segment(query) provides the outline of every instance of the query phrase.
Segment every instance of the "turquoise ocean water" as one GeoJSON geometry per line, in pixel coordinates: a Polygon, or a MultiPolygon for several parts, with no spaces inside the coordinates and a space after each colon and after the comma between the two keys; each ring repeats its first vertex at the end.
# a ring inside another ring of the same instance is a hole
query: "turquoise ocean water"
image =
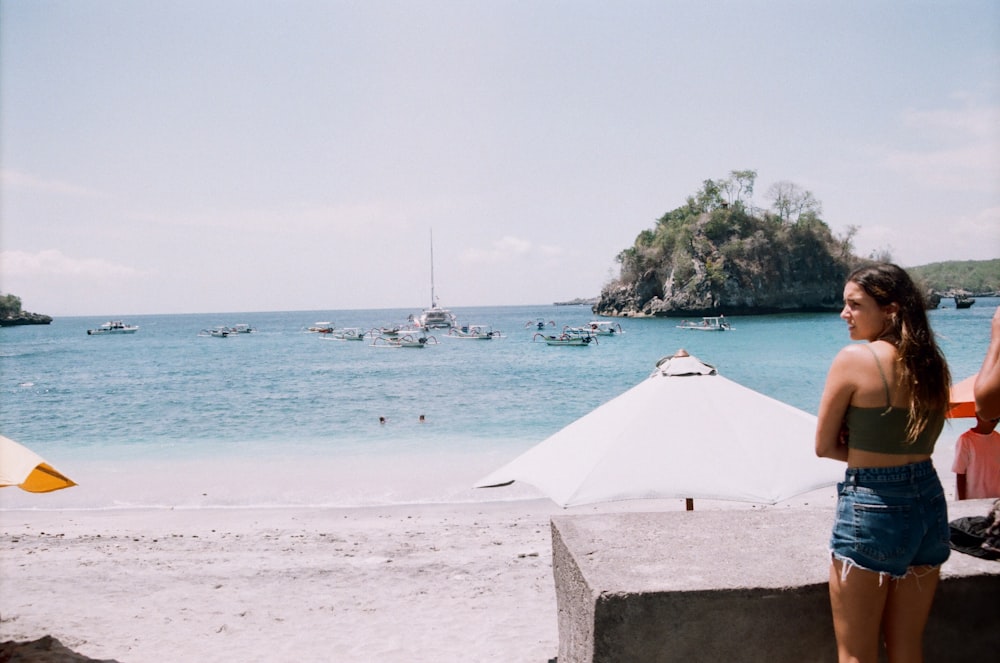
{"type": "MultiPolygon", "coordinates": [[[[461,324],[489,324],[507,337],[488,341],[456,340],[434,332],[439,343],[419,350],[371,347],[367,342],[338,342],[306,331],[318,320],[365,329],[403,323],[413,310],[325,311],[134,316],[124,320],[141,328],[135,335],[89,336],[85,333],[107,319],[83,317],[58,318],[50,325],[0,329],[0,432],[32,448],[81,485],[49,495],[30,495],[15,489],[0,490],[0,508],[228,507],[306,505],[348,506],[393,503],[468,501],[533,496],[530,486],[490,491],[469,489],[475,480],[648,376],[658,359],[681,348],[716,366],[725,377],[815,414],[829,361],[850,338],[836,313],[732,317],[733,333],[706,333],[681,330],[674,319],[619,319],[625,332],[588,347],[551,347],[532,340],[535,330],[524,326],[539,319],[556,322],[546,333],[594,319],[587,306],[541,306],[453,308],[461,324]],[[258,332],[226,338],[199,337],[202,328],[248,322],[258,332]]],[[[990,319],[1000,299],[982,298],[969,310],[942,308],[929,313],[956,382],[978,370],[988,341],[990,319]]],[[[940,445],[949,445],[970,423],[966,419],[946,429],[940,445]]],[[[651,414],[666,428],[676,411],[651,414]]]]}

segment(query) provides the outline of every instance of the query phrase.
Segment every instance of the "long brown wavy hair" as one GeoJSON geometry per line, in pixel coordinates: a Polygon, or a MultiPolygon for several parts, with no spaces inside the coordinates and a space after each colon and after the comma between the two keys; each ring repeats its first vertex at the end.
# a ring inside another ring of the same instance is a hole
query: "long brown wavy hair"
{"type": "Polygon", "coordinates": [[[908,443],[914,442],[932,420],[944,415],[948,409],[951,378],[947,364],[936,342],[926,314],[925,298],[906,271],[892,263],[874,263],[854,270],[848,277],[848,281],[856,283],[881,306],[898,304],[898,311],[891,316],[880,338],[896,346],[899,383],[909,385],[909,422],[906,433],[908,443]]]}

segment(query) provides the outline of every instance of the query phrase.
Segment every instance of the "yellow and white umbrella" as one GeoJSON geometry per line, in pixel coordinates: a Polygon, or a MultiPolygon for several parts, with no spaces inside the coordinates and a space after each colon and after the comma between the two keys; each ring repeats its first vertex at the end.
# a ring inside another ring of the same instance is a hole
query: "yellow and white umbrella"
{"type": "Polygon", "coordinates": [[[22,445],[0,434],[0,487],[17,486],[28,492],[40,493],[49,492],[77,485],[72,480],[57,471],[45,462],[41,457],[22,445]]]}

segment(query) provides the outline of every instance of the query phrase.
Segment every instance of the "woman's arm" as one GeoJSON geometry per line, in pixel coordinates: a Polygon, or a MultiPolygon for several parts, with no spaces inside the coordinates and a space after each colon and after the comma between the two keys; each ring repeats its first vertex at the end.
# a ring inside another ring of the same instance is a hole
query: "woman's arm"
{"type": "Polygon", "coordinates": [[[1000,307],[998,307],[993,316],[991,326],[991,338],[984,361],[981,367],[974,385],[975,402],[977,413],[984,419],[991,420],[1000,417],[1000,307]]]}
{"type": "Polygon", "coordinates": [[[848,449],[846,437],[845,420],[846,413],[856,386],[851,377],[857,369],[852,367],[857,346],[848,346],[840,351],[834,360],[829,371],[819,407],[815,444],[816,455],[846,462],[848,457],[848,449]]]}

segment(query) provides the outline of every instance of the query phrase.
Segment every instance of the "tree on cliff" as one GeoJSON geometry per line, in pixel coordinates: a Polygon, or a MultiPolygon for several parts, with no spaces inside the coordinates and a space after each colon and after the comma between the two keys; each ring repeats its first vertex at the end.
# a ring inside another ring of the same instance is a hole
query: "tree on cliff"
{"type": "Polygon", "coordinates": [[[11,294],[7,294],[5,295],[0,295],[0,318],[11,318],[16,317],[22,313],[22,303],[20,298],[11,294]]]}
{"type": "Polygon", "coordinates": [[[726,180],[705,180],[701,189],[687,199],[686,204],[663,215],[653,228],[641,231],[633,245],[619,253],[620,277],[605,287],[594,311],[606,315],[654,315],[667,316],[833,310],[839,309],[844,278],[856,261],[851,248],[852,233],[838,239],[819,217],[821,206],[812,194],[787,181],[771,189],[774,211],[757,211],[749,205],[756,177],[756,170],[733,171],[726,180]]]}

